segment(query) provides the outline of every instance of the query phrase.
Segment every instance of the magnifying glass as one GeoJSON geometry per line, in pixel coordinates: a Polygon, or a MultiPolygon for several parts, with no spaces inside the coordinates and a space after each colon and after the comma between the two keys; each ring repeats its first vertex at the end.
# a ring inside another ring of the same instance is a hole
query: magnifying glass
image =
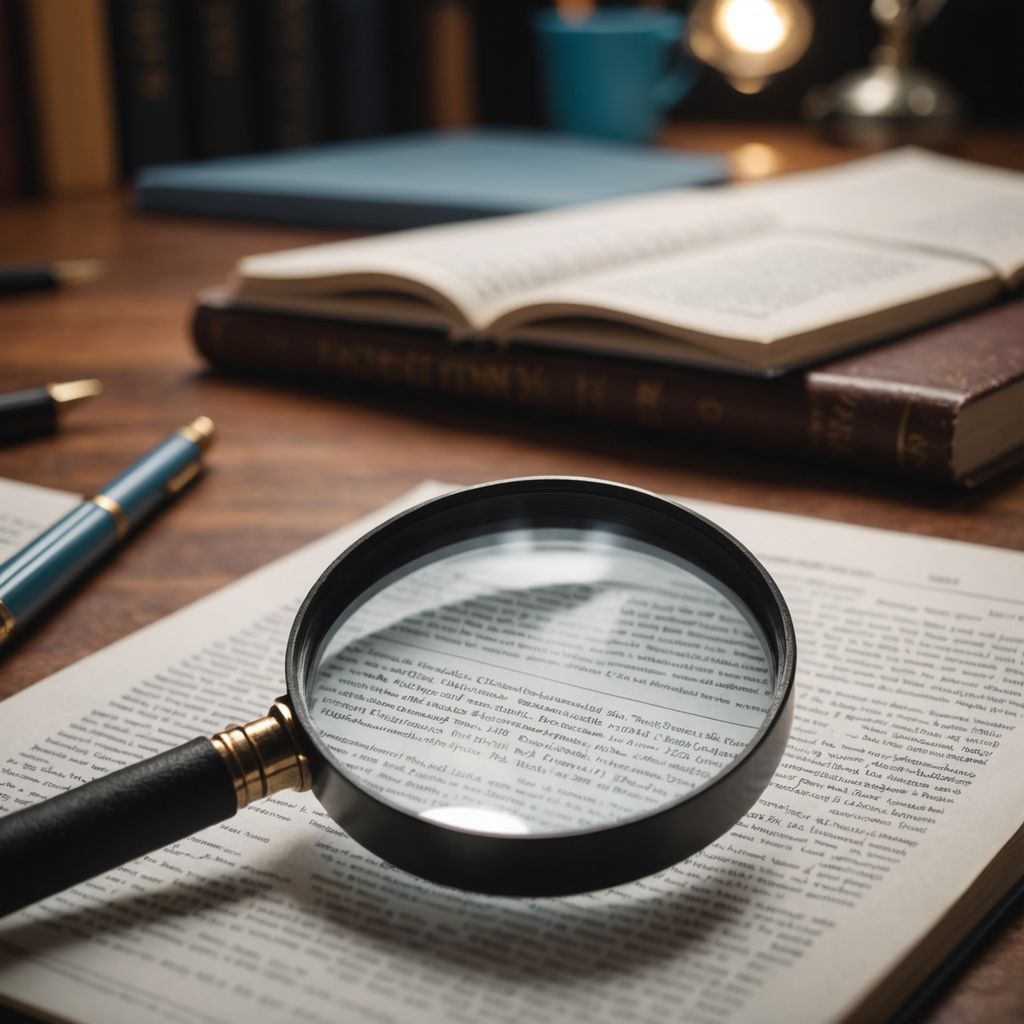
{"type": "Polygon", "coordinates": [[[293,624],[286,655],[287,691],[263,718],[181,746],[0,820],[0,858],[9,884],[0,897],[0,912],[8,912],[230,817],[252,801],[286,789],[312,789],[331,818],[355,840],[391,864],[431,881],[467,890],[515,896],[564,895],[612,886],[668,868],[715,840],[735,824],[762,794],[782,757],[792,715],[795,642],[790,615],[774,580],[746,548],[706,519],[654,494],[608,482],[570,478],[531,478],[487,484],[445,495],[400,514],[362,537],[328,568],[306,597],[293,624]]]}

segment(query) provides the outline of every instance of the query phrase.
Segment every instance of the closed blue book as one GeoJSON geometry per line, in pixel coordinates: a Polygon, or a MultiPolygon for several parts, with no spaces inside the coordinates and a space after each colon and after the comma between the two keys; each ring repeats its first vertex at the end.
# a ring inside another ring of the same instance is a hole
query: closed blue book
{"type": "Polygon", "coordinates": [[[382,229],[396,229],[511,213],[530,212],[659,189],[710,184],[727,179],[727,164],[721,156],[659,149],[527,131],[485,130],[462,132],[413,134],[145,169],[137,179],[137,202],[144,211],[245,218],[305,225],[382,229]]]}

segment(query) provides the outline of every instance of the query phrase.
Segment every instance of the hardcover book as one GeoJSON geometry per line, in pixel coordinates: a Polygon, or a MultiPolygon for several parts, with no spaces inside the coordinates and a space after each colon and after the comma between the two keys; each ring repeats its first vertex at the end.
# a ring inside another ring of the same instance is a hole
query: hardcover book
{"type": "Polygon", "coordinates": [[[107,27],[103,0],[77,0],[73,3],[27,3],[9,8],[16,22],[25,26],[26,53],[12,56],[10,67],[17,67],[23,59],[28,66],[28,91],[33,124],[26,129],[36,146],[35,163],[41,189],[53,195],[71,195],[111,189],[117,182],[117,144],[107,27]]]}
{"type": "Polygon", "coordinates": [[[386,72],[386,90],[385,101],[388,114],[388,129],[393,132],[418,132],[430,127],[429,107],[426,83],[429,72],[428,52],[423,44],[429,30],[428,7],[425,0],[383,0],[381,4],[384,38],[384,65],[386,72]]]}
{"type": "Polygon", "coordinates": [[[532,27],[532,18],[537,11],[553,5],[547,0],[503,0],[499,3],[488,0],[462,0],[471,12],[475,40],[477,89],[481,122],[496,125],[536,126],[543,123],[543,107],[540,84],[541,78],[536,41],[532,27]]]}
{"type": "Polygon", "coordinates": [[[118,113],[122,164],[125,172],[130,175],[142,167],[185,158],[188,151],[184,87],[177,5],[170,0],[109,0],[108,9],[116,72],[118,113]]]}
{"type": "Polygon", "coordinates": [[[726,161],[714,155],[651,150],[635,146],[586,140],[545,133],[486,131],[419,133],[148,169],[137,178],[137,201],[142,210],[203,215],[243,217],[325,227],[400,228],[554,208],[665,188],[707,184],[725,179],[726,161]]]}
{"type": "Polygon", "coordinates": [[[255,134],[250,99],[253,77],[248,44],[244,0],[190,0],[180,7],[184,25],[183,39],[186,59],[191,147],[193,153],[206,157],[224,156],[244,152],[252,148],[255,134]]]}
{"type": "Polygon", "coordinates": [[[259,144],[272,149],[308,146],[325,138],[326,97],[321,86],[326,56],[322,44],[324,30],[323,9],[313,0],[258,0],[247,5],[254,17],[257,111],[256,124],[259,144]]]}
{"type": "Polygon", "coordinates": [[[755,186],[691,191],[665,191],[563,210],[321,245],[249,257],[236,266],[231,286],[236,304],[251,308],[445,329],[457,341],[486,339],[501,345],[528,343],[760,375],[773,375],[922,326],[990,301],[1019,282],[1024,272],[1024,175],[908,149],[755,186]]]}
{"type": "Polygon", "coordinates": [[[219,370],[283,380],[337,382],[358,390],[370,386],[475,405],[643,430],[667,443],[696,441],[868,469],[912,478],[974,486],[1024,460],[1024,301],[1014,300],[782,378],[767,380],[636,359],[574,353],[553,347],[452,344],[443,331],[249,310],[233,304],[227,292],[212,290],[202,296],[194,314],[193,335],[198,350],[219,370]]]}
{"type": "Polygon", "coordinates": [[[360,138],[384,134],[390,128],[388,106],[388,82],[394,70],[388,58],[385,13],[383,0],[328,0],[324,10],[326,39],[332,56],[327,62],[328,135],[332,138],[360,138]]]}

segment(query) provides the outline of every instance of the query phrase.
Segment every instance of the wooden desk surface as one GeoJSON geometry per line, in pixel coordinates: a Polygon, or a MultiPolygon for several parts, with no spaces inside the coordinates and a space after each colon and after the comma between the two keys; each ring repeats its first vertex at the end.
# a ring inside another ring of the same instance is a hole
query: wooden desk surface
{"type": "MultiPolygon", "coordinates": [[[[1024,477],[1018,474],[978,493],[950,492],[674,442],[531,421],[524,415],[489,416],[433,402],[348,392],[338,396],[258,386],[210,374],[191,348],[188,330],[191,298],[200,288],[221,282],[240,256],[323,240],[325,233],[232,222],[137,215],[127,196],[105,196],[0,207],[0,262],[91,256],[109,260],[110,276],[94,285],[0,302],[0,390],[97,375],[104,381],[105,395],[67,416],[65,429],[53,437],[0,449],[0,476],[89,493],[174,429],[202,412],[214,418],[220,432],[203,478],[64,600],[0,660],[0,696],[7,695],[380,505],[426,477],[461,483],[530,474],[574,474],[615,479],[658,491],[1024,550],[1024,477]]],[[[1007,1024],[1024,1020],[1024,910],[1018,909],[922,1018],[934,1024],[1007,1024]]],[[[749,133],[733,128],[674,128],[669,141],[736,153],[739,168],[749,175],[825,165],[850,154],[825,146],[801,129],[758,129],[749,133]]],[[[970,143],[969,155],[1024,169],[1024,140],[988,136],[970,143]]]]}

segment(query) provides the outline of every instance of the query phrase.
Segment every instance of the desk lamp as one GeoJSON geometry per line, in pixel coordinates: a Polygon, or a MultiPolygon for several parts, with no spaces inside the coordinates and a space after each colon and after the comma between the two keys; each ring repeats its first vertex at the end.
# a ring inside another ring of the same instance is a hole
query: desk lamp
{"type": "Polygon", "coordinates": [[[872,0],[872,15],[881,28],[881,43],[872,54],[870,67],[847,74],[831,85],[811,92],[805,104],[806,116],[820,123],[829,138],[842,143],[880,148],[903,143],[942,145],[955,137],[962,115],[961,103],[951,89],[935,76],[911,64],[914,34],[935,18],[946,0],[872,0]]]}
{"type": "Polygon", "coordinates": [[[690,15],[689,41],[691,50],[697,58],[721,72],[732,86],[740,92],[750,94],[760,92],[773,76],[795,64],[808,49],[813,29],[813,20],[804,0],[698,0],[690,15]]]}

